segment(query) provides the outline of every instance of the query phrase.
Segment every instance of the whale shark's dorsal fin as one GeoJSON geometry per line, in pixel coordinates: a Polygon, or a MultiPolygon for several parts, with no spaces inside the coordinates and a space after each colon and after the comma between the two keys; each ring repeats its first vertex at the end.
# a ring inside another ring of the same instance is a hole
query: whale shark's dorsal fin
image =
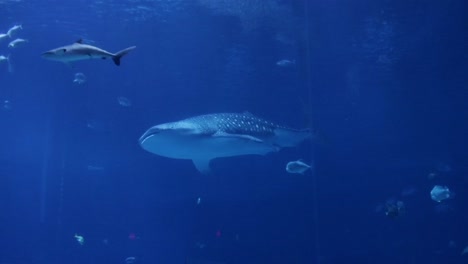
{"type": "Polygon", "coordinates": [[[83,43],[83,39],[81,38],[79,39],[74,43],[84,44],[83,43]]]}

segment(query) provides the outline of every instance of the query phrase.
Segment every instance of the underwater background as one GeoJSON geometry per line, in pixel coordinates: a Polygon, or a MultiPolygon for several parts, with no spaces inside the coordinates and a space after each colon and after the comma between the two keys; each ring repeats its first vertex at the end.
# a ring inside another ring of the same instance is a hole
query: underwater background
{"type": "Polygon", "coordinates": [[[467,195],[468,183],[468,21],[466,1],[366,0],[347,1],[291,0],[172,0],[42,1],[0,0],[0,34],[17,25],[22,25],[13,35],[0,40],[0,101],[0,264],[111,263],[137,264],[152,263],[220,264],[243,263],[438,263],[468,263],[467,195]],[[151,126],[204,114],[246,111],[275,123],[294,128],[313,128],[317,136],[297,146],[263,156],[245,156],[217,159],[212,162],[213,173],[203,176],[190,161],[157,156],[142,149],[137,140],[151,126]],[[135,45],[136,49],[123,58],[119,67],[108,60],[89,60],[68,64],[44,60],[40,55],[48,50],[79,41],[113,52],[135,45]],[[285,169],[286,163],[300,159],[313,167],[304,174],[290,174],[285,169]],[[438,201],[431,199],[431,190],[437,185],[450,189],[449,199],[438,201]],[[17,37],[27,41],[12,48],[7,45],[17,37]]]}

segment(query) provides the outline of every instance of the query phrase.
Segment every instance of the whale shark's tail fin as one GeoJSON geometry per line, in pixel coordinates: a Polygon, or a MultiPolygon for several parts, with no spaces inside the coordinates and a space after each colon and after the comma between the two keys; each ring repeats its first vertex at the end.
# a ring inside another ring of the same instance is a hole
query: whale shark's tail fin
{"type": "Polygon", "coordinates": [[[115,65],[119,66],[120,64],[120,59],[132,50],[136,48],[136,46],[132,46],[132,47],[127,48],[116,53],[112,58],[112,61],[113,59],[115,65]]]}

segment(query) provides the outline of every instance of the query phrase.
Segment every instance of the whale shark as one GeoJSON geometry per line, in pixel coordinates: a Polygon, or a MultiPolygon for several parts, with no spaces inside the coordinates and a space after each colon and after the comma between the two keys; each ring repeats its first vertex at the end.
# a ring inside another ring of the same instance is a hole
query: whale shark
{"type": "Polygon", "coordinates": [[[292,147],[296,146],[306,139],[312,136],[311,129],[300,130],[283,127],[258,117],[248,112],[242,113],[221,113],[209,114],[192,117],[178,121],[156,125],[150,128],[140,137],[139,142],[142,148],[151,153],[162,156],[175,159],[187,159],[192,160],[195,166],[202,174],[210,173],[210,161],[217,158],[245,155],[265,155],[271,152],[276,152],[285,147],[292,147]]]}
{"type": "Polygon", "coordinates": [[[112,59],[115,65],[119,66],[121,58],[127,54],[132,50],[136,48],[135,46],[129,47],[118,52],[114,54],[100,48],[87,44],[83,44],[82,38],[72,44],[47,51],[42,54],[43,58],[62,62],[67,63],[74,61],[93,59],[112,59]]]}

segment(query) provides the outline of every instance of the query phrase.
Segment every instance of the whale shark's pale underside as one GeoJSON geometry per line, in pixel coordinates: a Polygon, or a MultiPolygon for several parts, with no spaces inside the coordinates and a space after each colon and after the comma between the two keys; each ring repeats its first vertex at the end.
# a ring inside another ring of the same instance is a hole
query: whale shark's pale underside
{"type": "Polygon", "coordinates": [[[149,152],[162,156],[177,159],[190,159],[201,173],[207,173],[210,169],[209,164],[211,160],[217,158],[244,155],[264,155],[268,153],[277,151],[284,147],[293,147],[312,135],[310,130],[297,130],[285,128],[245,112],[246,113],[224,113],[210,114],[193,117],[178,121],[156,125],[147,130],[141,137],[139,141],[141,146],[149,152]]]}

